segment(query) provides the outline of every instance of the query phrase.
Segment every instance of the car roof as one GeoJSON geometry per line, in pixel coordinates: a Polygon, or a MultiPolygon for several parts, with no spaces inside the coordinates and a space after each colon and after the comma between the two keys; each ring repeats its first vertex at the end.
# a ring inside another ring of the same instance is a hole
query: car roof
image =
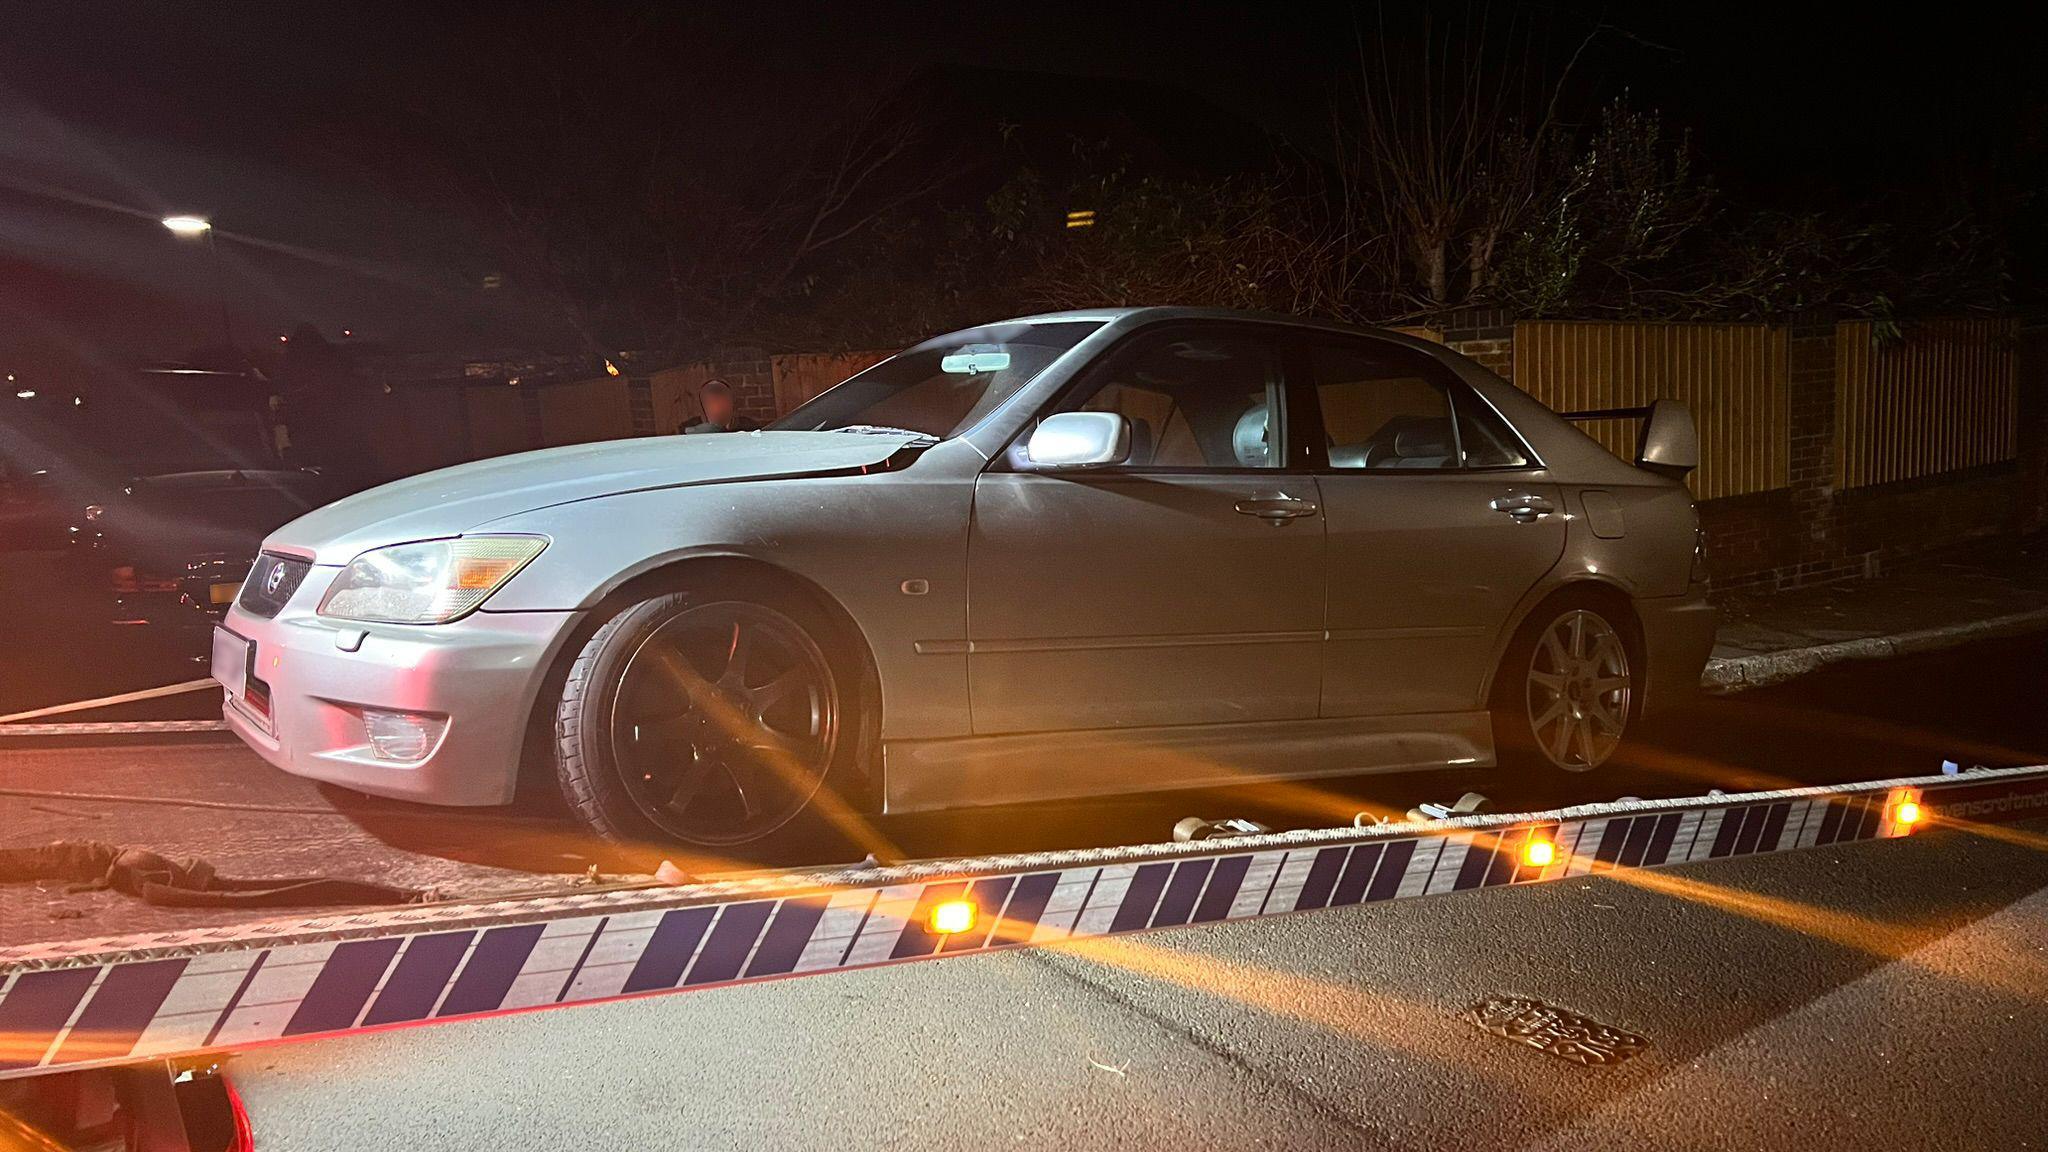
{"type": "Polygon", "coordinates": [[[1243,309],[1183,306],[1123,306],[1116,307],[1068,310],[1017,317],[998,323],[1051,323],[1077,321],[1119,323],[1127,327],[1167,320],[1196,320],[1253,322],[1350,335],[1366,334],[1426,348],[1442,348],[1429,342],[1393,329],[1351,324],[1312,316],[1243,309]]]}

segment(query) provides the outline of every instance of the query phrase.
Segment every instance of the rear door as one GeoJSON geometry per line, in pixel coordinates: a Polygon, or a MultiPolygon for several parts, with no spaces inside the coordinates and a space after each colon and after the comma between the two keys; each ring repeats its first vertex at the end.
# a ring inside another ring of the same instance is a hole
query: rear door
{"type": "Polygon", "coordinates": [[[970,684],[974,731],[979,734],[1216,724],[1313,718],[1318,709],[1323,599],[1323,525],[1313,476],[1285,464],[1286,421],[1279,338],[1271,329],[1242,325],[1189,324],[1141,334],[1107,353],[1055,407],[1119,412],[1132,422],[1132,450],[1127,464],[1095,471],[1034,471],[1020,443],[978,480],[970,541],[970,684]]]}
{"type": "Polygon", "coordinates": [[[1313,409],[1316,468],[1327,524],[1328,610],[1320,714],[1327,717],[1467,712],[1482,706],[1481,686],[1516,603],[1556,564],[1565,544],[1564,504],[1558,487],[1504,420],[1434,355],[1404,345],[1365,337],[1315,335],[1302,338],[1294,356],[1308,382],[1300,406],[1313,409]]]}

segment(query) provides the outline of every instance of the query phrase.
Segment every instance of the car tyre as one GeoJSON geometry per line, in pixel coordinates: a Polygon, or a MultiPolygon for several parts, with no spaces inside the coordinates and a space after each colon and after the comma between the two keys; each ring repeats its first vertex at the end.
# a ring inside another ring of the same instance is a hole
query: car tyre
{"type": "Polygon", "coordinates": [[[651,596],[618,610],[587,639],[565,675],[557,703],[554,726],[556,774],[565,802],[582,823],[608,841],[717,850],[765,842],[816,809],[821,792],[855,776],[866,723],[859,662],[849,659],[832,620],[806,597],[759,584],[724,580],[651,596]]]}
{"type": "Polygon", "coordinates": [[[1504,765],[1574,773],[1592,771],[1612,762],[1639,714],[1643,671],[1638,648],[1627,620],[1602,598],[1564,595],[1542,605],[1526,619],[1507,648],[1495,677],[1491,708],[1496,745],[1504,765]]]}

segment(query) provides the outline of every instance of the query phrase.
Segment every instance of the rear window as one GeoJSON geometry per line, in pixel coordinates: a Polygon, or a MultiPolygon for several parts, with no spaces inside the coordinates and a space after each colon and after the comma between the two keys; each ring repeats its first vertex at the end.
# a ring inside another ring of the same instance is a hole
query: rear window
{"type": "Polygon", "coordinates": [[[1342,469],[1401,470],[1441,470],[1459,467],[1451,404],[1437,365],[1426,356],[1391,344],[1361,341],[1312,345],[1308,357],[1323,420],[1329,466],[1342,469]]]}
{"type": "Polygon", "coordinates": [[[1465,468],[1512,468],[1529,466],[1530,459],[1520,439],[1484,400],[1469,390],[1461,390],[1456,397],[1456,414],[1465,468]]]}

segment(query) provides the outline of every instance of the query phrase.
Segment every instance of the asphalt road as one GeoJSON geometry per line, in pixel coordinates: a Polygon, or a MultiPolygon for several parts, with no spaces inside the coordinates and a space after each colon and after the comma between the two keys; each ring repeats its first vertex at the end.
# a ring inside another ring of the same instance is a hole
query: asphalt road
{"type": "MultiPolygon", "coordinates": [[[[970,1147],[1006,1144],[1130,1147],[2028,1147],[2048,1142],[2037,1101],[2048,1087],[2048,832],[1994,839],[1945,832],[1887,843],[1338,911],[261,1050],[236,1063],[263,1148],[970,1147]],[[1648,1052],[1618,1067],[1589,1071],[1483,1033],[1459,1017],[1478,999],[1533,995],[1651,1038],[1648,1052]]],[[[355,799],[274,773],[230,744],[187,742],[77,750],[0,748],[14,789],[199,801],[205,807],[0,795],[5,838],[88,834],[214,857],[227,874],[325,861],[331,870],[462,888],[554,883],[592,863],[632,871],[653,858],[607,856],[544,812],[430,813],[355,799]]],[[[1623,772],[1561,781],[1481,783],[1507,809],[1558,799],[1681,794],[1933,772],[1943,758],[1985,764],[2048,762],[2048,638],[2036,637],[1887,663],[1843,666],[1783,687],[1707,702],[1648,731],[1623,772]]],[[[911,857],[1160,839],[1179,815],[1248,815],[1295,827],[1452,796],[1470,778],[1378,779],[882,821],[878,831],[911,857]]],[[[0,920],[37,938],[147,926],[122,898],[16,885],[0,890],[0,920]]]]}

